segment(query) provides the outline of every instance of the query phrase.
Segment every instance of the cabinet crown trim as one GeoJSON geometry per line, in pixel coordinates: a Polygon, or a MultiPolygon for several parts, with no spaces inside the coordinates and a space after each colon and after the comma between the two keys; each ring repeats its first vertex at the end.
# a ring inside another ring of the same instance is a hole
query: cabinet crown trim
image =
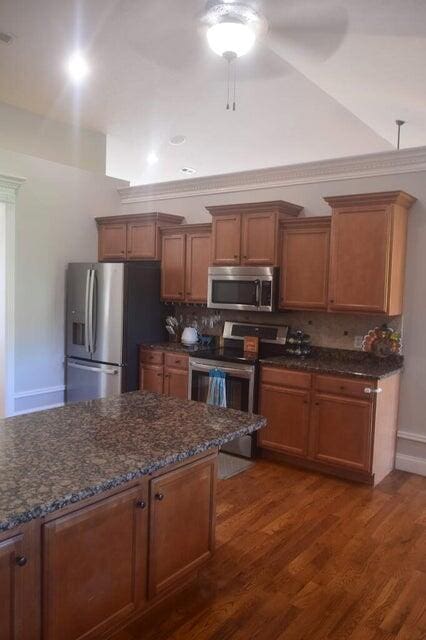
{"type": "Polygon", "coordinates": [[[398,191],[393,191],[370,193],[336,196],[324,197],[323,199],[333,208],[347,207],[369,205],[401,205],[408,209],[415,203],[417,199],[404,191],[396,190],[398,191]]]}
{"type": "Polygon", "coordinates": [[[293,217],[297,217],[303,209],[302,206],[280,200],[274,201],[230,204],[229,205],[207,206],[206,208],[212,216],[219,215],[223,215],[235,213],[243,214],[254,213],[276,213],[293,217]]]}
{"type": "Polygon", "coordinates": [[[164,227],[161,231],[162,235],[166,235],[178,233],[188,233],[190,234],[202,232],[204,233],[208,233],[212,231],[212,223],[197,223],[195,224],[184,224],[164,227]]]}
{"type": "Polygon", "coordinates": [[[157,212],[149,212],[146,213],[106,216],[95,218],[97,225],[117,223],[127,223],[150,222],[156,222],[161,226],[162,224],[177,225],[181,224],[186,219],[182,216],[157,212]]]}
{"type": "Polygon", "coordinates": [[[315,226],[313,227],[320,226],[325,227],[331,225],[331,216],[329,215],[327,216],[313,216],[305,217],[294,219],[282,219],[280,222],[280,227],[285,228],[301,228],[315,226]]]}

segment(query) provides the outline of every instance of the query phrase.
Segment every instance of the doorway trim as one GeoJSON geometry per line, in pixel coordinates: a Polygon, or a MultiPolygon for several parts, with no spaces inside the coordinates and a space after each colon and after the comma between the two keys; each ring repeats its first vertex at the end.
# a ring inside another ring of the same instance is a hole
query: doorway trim
{"type": "Polygon", "coordinates": [[[0,417],[14,415],[14,403],[15,347],[14,343],[15,337],[15,217],[17,192],[24,182],[26,178],[0,174],[0,417]]]}

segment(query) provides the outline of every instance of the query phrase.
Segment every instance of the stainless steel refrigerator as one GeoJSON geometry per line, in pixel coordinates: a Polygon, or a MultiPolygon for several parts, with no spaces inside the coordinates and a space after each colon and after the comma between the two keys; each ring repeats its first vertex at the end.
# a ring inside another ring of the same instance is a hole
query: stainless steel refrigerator
{"type": "Polygon", "coordinates": [[[163,305],[160,300],[160,266],[158,262],[129,263],[72,263],[68,265],[66,280],[66,402],[95,399],[138,389],[138,347],[141,342],[161,341],[165,337],[163,305]]]}

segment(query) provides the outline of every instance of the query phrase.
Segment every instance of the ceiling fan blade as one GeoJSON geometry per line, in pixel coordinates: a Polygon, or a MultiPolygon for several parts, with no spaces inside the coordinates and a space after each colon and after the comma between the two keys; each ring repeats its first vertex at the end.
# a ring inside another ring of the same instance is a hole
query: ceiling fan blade
{"type": "Polygon", "coordinates": [[[270,25],[266,38],[271,47],[285,56],[286,53],[299,52],[313,57],[317,60],[326,60],[338,49],[346,34],[348,27],[348,17],[347,10],[342,6],[334,2],[320,2],[311,0],[307,2],[290,4],[282,7],[280,11],[271,12],[267,17],[270,25]]]}

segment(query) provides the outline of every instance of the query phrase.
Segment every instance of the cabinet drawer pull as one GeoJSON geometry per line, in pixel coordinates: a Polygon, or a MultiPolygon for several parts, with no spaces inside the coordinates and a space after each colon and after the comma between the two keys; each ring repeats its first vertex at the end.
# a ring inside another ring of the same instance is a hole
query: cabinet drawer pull
{"type": "Polygon", "coordinates": [[[364,389],[364,393],[369,394],[373,394],[373,393],[377,394],[382,392],[382,388],[378,387],[377,389],[369,388],[371,387],[367,387],[365,388],[364,389]]]}
{"type": "Polygon", "coordinates": [[[27,558],[23,555],[19,555],[21,556],[17,556],[15,560],[17,566],[22,567],[26,565],[27,563],[27,558]]]}
{"type": "Polygon", "coordinates": [[[155,499],[159,501],[162,501],[164,498],[164,494],[160,493],[156,493],[155,495],[155,499]]]}
{"type": "Polygon", "coordinates": [[[176,361],[175,359],[175,364],[180,364],[181,362],[180,358],[179,360],[178,358],[176,361]]]}
{"type": "Polygon", "coordinates": [[[334,303],[334,299],[330,299],[329,301],[332,305],[334,303]]]}
{"type": "Polygon", "coordinates": [[[140,509],[144,509],[146,506],[146,502],[144,500],[140,500],[136,502],[136,507],[140,509]]]}
{"type": "Polygon", "coordinates": [[[240,257],[236,254],[234,254],[234,259],[238,259],[240,257]]]}
{"type": "Polygon", "coordinates": [[[161,377],[164,375],[161,373],[157,373],[157,377],[161,377]]]}

